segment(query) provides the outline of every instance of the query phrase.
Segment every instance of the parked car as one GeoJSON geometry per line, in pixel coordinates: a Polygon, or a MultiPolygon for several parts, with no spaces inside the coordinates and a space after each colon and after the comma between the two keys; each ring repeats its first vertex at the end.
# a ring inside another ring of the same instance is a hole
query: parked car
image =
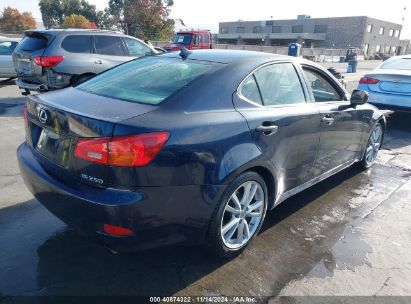
{"type": "Polygon", "coordinates": [[[64,88],[81,82],[112,67],[135,58],[156,54],[155,50],[139,39],[111,31],[71,29],[55,29],[51,30],[24,31],[24,38],[13,54],[14,65],[19,77],[16,84],[27,92],[34,91],[44,91],[64,88]]]}
{"type": "Polygon", "coordinates": [[[384,62],[374,70],[364,75],[359,82],[358,89],[369,92],[369,102],[379,108],[403,112],[411,112],[411,55],[405,55],[403,56],[397,56],[387,60],[384,62]]]}
{"type": "Polygon", "coordinates": [[[167,44],[163,47],[167,52],[174,51],[179,51],[181,46],[185,46],[184,47],[189,50],[202,49],[212,49],[212,41],[211,34],[209,30],[187,30],[185,31],[181,31],[177,32],[173,38],[172,43],[167,44]]]}
{"type": "Polygon", "coordinates": [[[125,251],[181,243],[199,244],[205,242],[219,255],[228,256],[238,253],[257,235],[267,212],[291,196],[356,163],[367,169],[374,163],[381,144],[386,123],[383,115],[373,106],[366,104],[367,93],[357,90],[349,97],[348,93],[328,71],[314,63],[293,57],[245,51],[204,50],[180,55],[176,52],[134,60],[109,70],[77,86],[58,91],[29,96],[25,109],[26,140],[18,149],[19,164],[25,183],[38,200],[60,219],[84,233],[95,237],[114,250],[125,251]]]}
{"type": "Polygon", "coordinates": [[[17,77],[17,74],[14,68],[12,57],[12,54],[21,39],[17,38],[1,38],[0,41],[0,78],[13,78],[17,77]]]}

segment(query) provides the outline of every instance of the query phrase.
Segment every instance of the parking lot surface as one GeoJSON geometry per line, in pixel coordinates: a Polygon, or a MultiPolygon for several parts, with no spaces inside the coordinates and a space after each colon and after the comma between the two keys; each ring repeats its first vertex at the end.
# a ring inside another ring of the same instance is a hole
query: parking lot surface
{"type": "MultiPolygon", "coordinates": [[[[224,260],[216,258],[202,248],[163,248],[154,251],[112,255],[102,247],[80,236],[52,215],[26,190],[17,166],[16,149],[24,139],[22,108],[25,100],[12,83],[1,83],[0,88],[0,161],[0,301],[18,295],[122,295],[169,296],[173,295],[206,296],[224,295],[267,296],[263,301],[274,301],[277,296],[321,295],[368,296],[391,295],[411,295],[411,205],[411,131],[410,116],[394,115],[390,117],[385,140],[377,162],[371,169],[364,171],[352,167],[287,200],[268,214],[261,232],[247,249],[238,257],[224,260]]],[[[353,87],[365,68],[355,75],[349,75],[353,87]]]]}

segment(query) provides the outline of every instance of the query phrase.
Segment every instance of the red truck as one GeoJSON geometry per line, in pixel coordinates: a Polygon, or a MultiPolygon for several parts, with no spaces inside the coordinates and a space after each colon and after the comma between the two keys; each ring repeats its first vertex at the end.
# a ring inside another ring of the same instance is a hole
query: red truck
{"type": "Polygon", "coordinates": [[[185,30],[177,32],[173,38],[172,43],[167,44],[163,47],[167,52],[174,51],[180,51],[179,45],[183,45],[185,48],[190,50],[195,49],[212,49],[211,40],[211,34],[209,30],[185,30]]]}

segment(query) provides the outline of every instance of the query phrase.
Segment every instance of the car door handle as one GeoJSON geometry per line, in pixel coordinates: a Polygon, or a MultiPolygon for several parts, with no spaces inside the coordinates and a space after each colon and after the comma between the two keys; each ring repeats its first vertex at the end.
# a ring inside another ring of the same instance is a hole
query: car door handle
{"type": "Polygon", "coordinates": [[[100,60],[97,60],[93,62],[96,64],[100,64],[104,63],[100,60]]]}
{"type": "Polygon", "coordinates": [[[327,115],[322,118],[322,122],[323,122],[328,125],[332,125],[334,122],[334,118],[328,115],[327,115]]]}
{"type": "Polygon", "coordinates": [[[267,136],[269,136],[275,134],[278,130],[279,127],[276,125],[272,124],[272,122],[264,122],[264,123],[256,128],[256,131],[262,133],[267,136]]]}

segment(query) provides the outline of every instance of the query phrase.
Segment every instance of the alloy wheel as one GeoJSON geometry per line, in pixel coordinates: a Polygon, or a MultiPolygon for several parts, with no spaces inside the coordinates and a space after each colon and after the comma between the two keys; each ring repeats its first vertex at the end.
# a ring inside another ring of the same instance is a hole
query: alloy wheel
{"type": "Polygon", "coordinates": [[[377,124],[374,128],[369,139],[365,154],[365,159],[367,163],[368,164],[372,164],[375,160],[377,156],[379,150],[381,146],[382,136],[382,128],[380,124],[377,124]]]}
{"type": "Polygon", "coordinates": [[[262,186],[256,181],[247,181],[238,187],[232,194],[226,203],[221,222],[220,231],[222,240],[225,246],[231,249],[237,249],[247,244],[256,232],[264,216],[265,206],[265,195],[262,186]]]}

